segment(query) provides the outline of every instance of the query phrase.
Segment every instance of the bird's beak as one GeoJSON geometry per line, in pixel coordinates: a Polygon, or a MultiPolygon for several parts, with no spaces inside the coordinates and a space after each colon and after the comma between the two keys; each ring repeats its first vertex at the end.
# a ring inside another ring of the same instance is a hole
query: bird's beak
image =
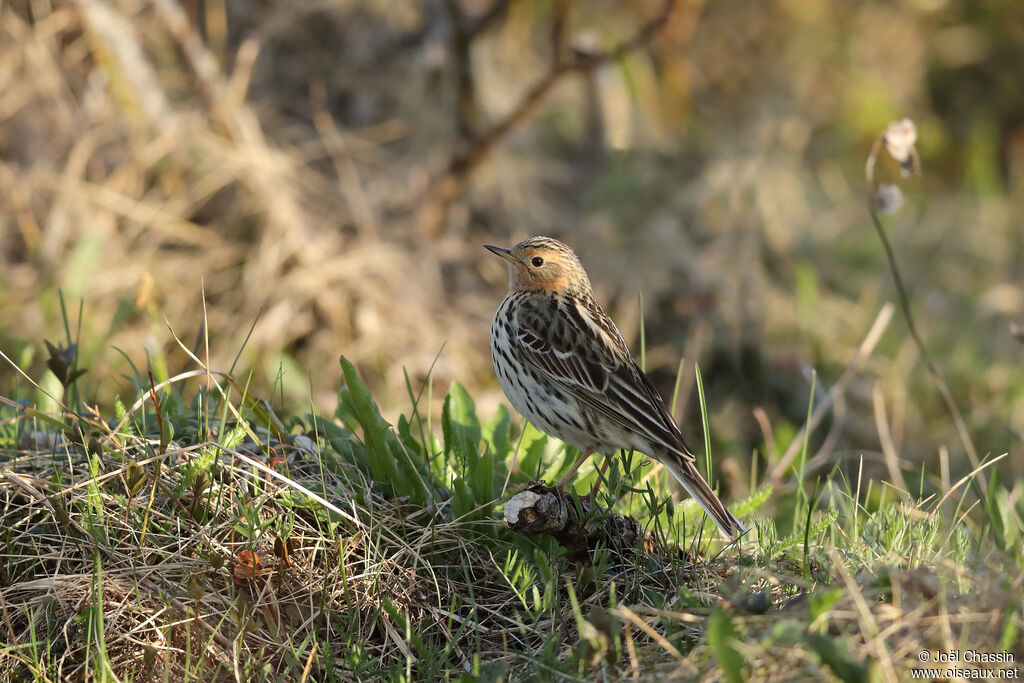
{"type": "Polygon", "coordinates": [[[512,263],[516,263],[516,260],[510,249],[503,248],[491,245],[484,245],[485,248],[500,257],[512,263]]]}

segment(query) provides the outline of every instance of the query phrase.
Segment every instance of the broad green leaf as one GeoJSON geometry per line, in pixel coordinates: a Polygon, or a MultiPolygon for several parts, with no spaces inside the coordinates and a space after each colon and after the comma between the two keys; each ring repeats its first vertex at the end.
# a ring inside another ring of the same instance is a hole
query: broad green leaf
{"type": "Polygon", "coordinates": [[[403,444],[410,453],[419,456],[423,456],[422,447],[412,434],[411,429],[411,425],[406,417],[403,414],[398,421],[398,434],[403,444]]]}
{"type": "Polygon", "coordinates": [[[424,504],[429,496],[423,485],[429,478],[424,462],[405,450],[390,425],[382,416],[367,387],[358,376],[353,365],[342,356],[340,360],[345,381],[345,388],[339,388],[339,401],[336,415],[346,422],[355,421],[362,429],[368,465],[373,479],[391,489],[392,494],[398,496],[409,496],[414,503],[424,504]]]}
{"type": "Polygon", "coordinates": [[[529,480],[540,476],[540,464],[547,447],[548,439],[547,435],[525,422],[525,429],[521,442],[519,453],[519,468],[529,480]]]}
{"type": "Polygon", "coordinates": [[[445,460],[448,461],[448,457],[454,448],[455,437],[451,417],[451,394],[445,396],[442,407],[442,434],[444,445],[444,450],[445,460]]]}
{"type": "Polygon", "coordinates": [[[731,683],[743,683],[742,671],[743,658],[737,650],[733,642],[736,638],[736,633],[729,615],[721,607],[716,607],[713,612],[708,622],[706,631],[709,645],[723,671],[725,680],[731,683]]]}
{"type": "Polygon", "coordinates": [[[317,428],[331,447],[340,457],[344,461],[355,464],[362,469],[368,469],[368,463],[363,447],[353,437],[350,431],[332,422],[324,420],[318,423],[317,428]]]}
{"type": "Polygon", "coordinates": [[[482,432],[480,424],[475,412],[475,405],[472,399],[463,387],[458,382],[453,382],[445,402],[449,405],[449,418],[450,437],[453,441],[449,446],[447,442],[449,434],[446,434],[446,450],[452,448],[463,463],[468,467],[478,454],[477,446],[482,438],[482,432]]]}
{"type": "Polygon", "coordinates": [[[1013,508],[1010,502],[1008,493],[1001,481],[997,470],[993,470],[985,502],[985,510],[992,526],[996,541],[1002,550],[1008,550],[1017,545],[1020,537],[1020,529],[1017,523],[1013,508]]]}
{"type": "Polygon", "coordinates": [[[814,622],[818,617],[827,612],[834,606],[843,595],[844,591],[837,589],[827,589],[823,588],[809,594],[808,598],[809,604],[809,621],[814,622]]]}
{"type": "Polygon", "coordinates": [[[471,463],[469,475],[476,504],[486,503],[494,499],[494,458],[489,448],[483,454],[471,463]]]}
{"type": "Polygon", "coordinates": [[[810,633],[804,637],[810,649],[821,659],[823,664],[829,667],[838,678],[846,683],[866,683],[869,679],[869,672],[867,667],[853,659],[848,648],[843,646],[838,638],[810,633]]]}
{"type": "Polygon", "coordinates": [[[473,495],[465,480],[461,477],[456,477],[452,483],[452,491],[451,508],[454,519],[461,519],[475,509],[473,495]]]}
{"type": "Polygon", "coordinates": [[[513,447],[509,438],[510,416],[507,410],[503,405],[499,405],[495,415],[484,424],[484,437],[493,453],[496,460],[505,461],[508,457],[513,447]]]}

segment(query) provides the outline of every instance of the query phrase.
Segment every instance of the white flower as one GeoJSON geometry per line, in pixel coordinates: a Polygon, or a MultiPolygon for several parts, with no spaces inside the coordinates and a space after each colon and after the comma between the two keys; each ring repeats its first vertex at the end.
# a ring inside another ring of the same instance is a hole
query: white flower
{"type": "Polygon", "coordinates": [[[908,117],[904,119],[890,123],[884,135],[883,140],[886,147],[891,156],[903,164],[909,158],[913,151],[917,134],[915,124],[908,117]]]}
{"type": "Polygon", "coordinates": [[[901,164],[902,173],[904,177],[919,173],[918,164],[918,158],[915,146],[917,134],[916,127],[912,120],[908,118],[890,123],[883,136],[883,142],[890,155],[901,164]]]}

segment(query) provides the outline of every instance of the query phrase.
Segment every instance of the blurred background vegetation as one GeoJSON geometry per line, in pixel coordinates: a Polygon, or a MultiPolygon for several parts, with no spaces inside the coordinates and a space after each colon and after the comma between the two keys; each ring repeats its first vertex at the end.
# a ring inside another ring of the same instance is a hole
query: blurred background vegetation
{"type": "MultiPolygon", "coordinates": [[[[701,441],[692,363],[702,368],[716,453],[727,479],[756,452],[769,456],[784,449],[806,415],[814,370],[819,401],[836,381],[886,301],[895,300],[892,278],[866,212],[864,163],[873,142],[891,120],[908,115],[918,126],[923,176],[903,184],[907,204],[886,222],[925,342],[944,372],[981,455],[1011,452],[1000,466],[1014,476],[1024,474],[1024,348],[1011,333],[1011,324],[1024,321],[1024,4],[1017,0],[771,1],[445,0],[251,0],[4,0],[0,13],[0,348],[33,377],[46,382],[44,339],[67,342],[59,295],[66,303],[87,399],[108,409],[118,392],[135,392],[123,374],[150,357],[161,376],[195,367],[170,333],[211,361],[291,408],[334,406],[341,353],[352,359],[391,416],[408,406],[404,371],[417,392],[432,368],[436,396],[454,379],[469,387],[485,417],[502,399],[490,366],[487,336],[491,317],[506,289],[506,266],[480,248],[545,233],[577,248],[602,299],[635,350],[644,324],[647,369],[668,397],[681,359],[686,360],[677,409],[695,443],[701,441]]],[[[956,475],[969,468],[952,422],[898,313],[812,443],[829,463],[866,457],[866,467],[876,468],[883,437],[908,462],[933,462],[948,447],[956,475]]],[[[0,393],[26,393],[27,384],[7,365],[0,367],[0,393]]]]}

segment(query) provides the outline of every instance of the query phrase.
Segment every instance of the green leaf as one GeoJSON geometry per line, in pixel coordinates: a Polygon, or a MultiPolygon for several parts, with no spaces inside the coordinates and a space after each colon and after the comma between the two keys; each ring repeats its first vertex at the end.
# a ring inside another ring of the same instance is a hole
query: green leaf
{"type": "Polygon", "coordinates": [[[511,453],[512,447],[509,436],[511,418],[504,405],[499,405],[495,415],[484,424],[484,437],[493,453],[496,460],[505,461],[511,453]]]}
{"type": "Polygon", "coordinates": [[[221,443],[223,447],[230,449],[234,449],[243,442],[247,434],[246,423],[241,423],[236,425],[231,429],[221,436],[221,443]]]}
{"type": "Polygon", "coordinates": [[[1017,639],[1020,632],[1019,623],[1020,618],[1011,603],[1005,608],[1004,617],[1004,626],[999,640],[998,649],[1002,651],[1007,651],[1012,648],[1017,639]]]}
{"type": "Polygon", "coordinates": [[[408,496],[412,502],[423,505],[430,497],[425,487],[429,474],[424,474],[425,467],[419,468],[417,464],[423,465],[423,461],[417,455],[406,450],[397,435],[389,429],[386,436],[385,442],[392,461],[397,472],[397,479],[394,486],[396,495],[408,496]]]}
{"type": "Polygon", "coordinates": [[[475,672],[475,676],[464,672],[459,680],[463,683],[500,683],[509,679],[509,668],[508,663],[491,661],[480,665],[479,670],[475,672]]]}
{"type": "Polygon", "coordinates": [[[809,621],[814,622],[823,614],[829,611],[838,601],[843,596],[844,591],[840,589],[820,589],[808,595],[809,607],[809,621]]]}
{"type": "Polygon", "coordinates": [[[548,439],[547,435],[528,424],[525,424],[525,430],[521,442],[519,457],[519,469],[530,479],[540,476],[540,463],[547,447],[548,439]]]}
{"type": "Polygon", "coordinates": [[[90,476],[87,492],[87,499],[89,503],[84,521],[87,530],[99,544],[107,543],[108,527],[106,520],[106,507],[103,497],[103,493],[98,483],[100,472],[100,458],[91,456],[88,461],[90,476]]]}
{"type": "MultiPolygon", "coordinates": [[[[451,446],[456,454],[468,467],[470,459],[474,459],[478,456],[477,446],[482,438],[482,432],[480,424],[475,412],[475,405],[472,399],[463,387],[457,382],[453,382],[445,401],[449,406],[450,435],[453,440],[451,446]]],[[[448,435],[446,435],[446,449],[449,447],[447,443],[448,435]]]]}
{"type": "Polygon", "coordinates": [[[455,440],[454,431],[451,418],[451,394],[445,396],[442,407],[442,436],[444,444],[444,453],[446,461],[453,449],[455,440]]]}
{"type": "Polygon", "coordinates": [[[389,423],[382,416],[368,389],[359,377],[352,363],[341,356],[340,361],[346,386],[339,389],[339,402],[335,414],[348,424],[354,420],[362,429],[367,461],[371,475],[375,481],[387,487],[393,496],[408,496],[413,503],[423,504],[430,498],[424,484],[431,479],[424,461],[405,449],[389,423]]]}
{"type": "Polygon", "coordinates": [[[134,496],[139,492],[146,481],[146,474],[144,468],[135,461],[130,461],[127,470],[125,477],[125,483],[129,495],[134,496]]]}
{"type": "Polygon", "coordinates": [[[409,453],[419,456],[423,456],[421,444],[416,440],[411,431],[411,425],[406,417],[403,414],[398,421],[398,434],[403,444],[409,453]]]}
{"type": "Polygon", "coordinates": [[[68,434],[75,434],[75,427],[36,409],[26,406],[19,406],[19,410],[29,417],[46,423],[68,434]]]}
{"type": "Polygon", "coordinates": [[[463,478],[457,476],[452,483],[452,493],[451,506],[453,517],[456,520],[464,518],[472,519],[476,515],[468,515],[476,508],[472,491],[463,478]]]}
{"type": "Polygon", "coordinates": [[[985,502],[985,509],[993,530],[997,543],[1002,550],[1007,551],[1016,546],[1020,538],[1020,528],[1017,523],[1013,508],[1009,500],[1009,495],[1006,489],[1002,484],[997,470],[993,470],[985,502]]]}
{"type": "Polygon", "coordinates": [[[868,679],[868,668],[853,659],[848,648],[843,646],[842,642],[836,638],[812,633],[805,636],[805,640],[812,651],[819,657],[823,664],[829,667],[838,678],[846,683],[866,683],[868,679]]]}
{"type": "Polygon", "coordinates": [[[558,457],[551,461],[543,471],[541,478],[542,480],[549,481],[561,476],[562,472],[567,472],[572,463],[576,461],[581,454],[577,449],[567,444],[563,444],[556,452],[558,457]]]}
{"type": "Polygon", "coordinates": [[[711,647],[725,676],[725,680],[731,683],[742,683],[743,677],[742,673],[743,659],[733,642],[736,638],[736,632],[732,625],[732,619],[726,611],[720,607],[715,607],[708,622],[708,643],[711,647]]]}
{"type": "Polygon", "coordinates": [[[725,680],[731,683],[742,683],[743,679],[742,672],[743,659],[733,643],[736,638],[736,633],[729,615],[721,607],[716,607],[713,612],[708,622],[707,629],[708,642],[723,671],[725,680]]]}
{"type": "Polygon", "coordinates": [[[774,552],[784,552],[803,545],[805,536],[812,539],[816,538],[820,534],[834,525],[836,516],[833,510],[825,513],[823,517],[818,522],[814,523],[807,529],[799,528],[794,532],[779,540],[774,552]]]}
{"type": "Polygon", "coordinates": [[[119,395],[115,395],[114,400],[114,407],[118,425],[123,425],[125,418],[127,414],[127,410],[119,395]]]}
{"type": "Polygon", "coordinates": [[[169,443],[172,441],[174,433],[174,427],[168,416],[163,416],[159,423],[160,427],[160,445],[161,449],[166,449],[169,443]]]}
{"type": "Polygon", "coordinates": [[[472,462],[469,474],[474,497],[477,504],[482,504],[494,500],[494,458],[489,448],[481,456],[472,462]]]}
{"type": "Polygon", "coordinates": [[[332,422],[323,420],[318,423],[317,428],[331,447],[340,457],[342,461],[354,464],[364,471],[369,470],[369,463],[363,446],[354,439],[350,431],[332,422]]]}
{"type": "Polygon", "coordinates": [[[339,390],[339,406],[336,412],[337,416],[344,418],[350,408],[351,415],[364,430],[364,436],[371,451],[383,453],[386,449],[384,442],[388,426],[381,416],[378,408],[366,386],[359,377],[352,363],[342,356],[340,360],[347,392],[339,390]]]}
{"type": "Polygon", "coordinates": [[[539,548],[534,548],[533,558],[542,582],[548,582],[552,580],[554,576],[551,566],[545,553],[539,548]]]}

